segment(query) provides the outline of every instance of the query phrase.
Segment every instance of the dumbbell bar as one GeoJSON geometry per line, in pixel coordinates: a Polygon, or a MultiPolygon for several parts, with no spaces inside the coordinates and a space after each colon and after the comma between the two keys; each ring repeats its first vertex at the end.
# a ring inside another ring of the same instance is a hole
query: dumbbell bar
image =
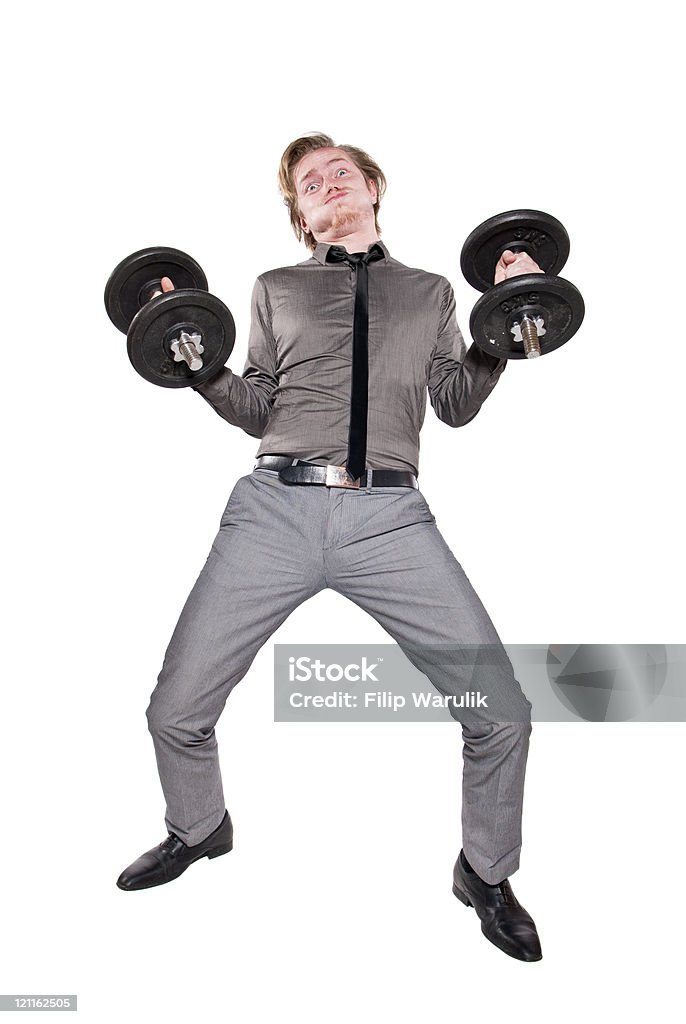
{"type": "Polygon", "coordinates": [[[201,267],[187,254],[169,247],[152,247],[138,251],[121,261],[110,276],[105,289],[105,304],[109,317],[117,328],[127,334],[127,350],[131,363],[140,375],[155,385],[171,388],[194,386],[216,376],[227,361],[235,343],[235,327],[232,314],[222,301],[207,291],[207,280],[201,267]],[[164,294],[161,289],[161,277],[169,277],[175,286],[173,291],[164,294]]]}
{"type": "Polygon", "coordinates": [[[476,343],[489,354],[502,358],[523,359],[549,353],[569,340],[580,327],[585,311],[583,299],[576,286],[556,275],[566,262],[569,251],[569,238],[562,224],[549,214],[533,210],[514,210],[492,217],[477,227],[467,238],[461,253],[461,269],[468,282],[485,293],[475,306],[470,317],[470,330],[476,343]],[[516,252],[527,252],[545,273],[520,275],[494,285],[495,267],[506,249],[516,252]]]}

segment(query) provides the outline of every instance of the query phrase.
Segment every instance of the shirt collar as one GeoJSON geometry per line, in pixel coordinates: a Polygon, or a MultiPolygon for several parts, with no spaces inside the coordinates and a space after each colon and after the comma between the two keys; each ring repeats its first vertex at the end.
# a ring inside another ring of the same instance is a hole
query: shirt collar
{"type": "MultiPolygon", "coordinates": [[[[320,242],[316,245],[311,258],[321,264],[325,264],[328,251],[333,243],[320,242]]],[[[378,240],[375,244],[381,248],[384,254],[384,258],[383,262],[388,263],[391,257],[388,249],[382,241],[378,240]]],[[[371,250],[372,244],[369,245],[367,251],[371,250]]]]}

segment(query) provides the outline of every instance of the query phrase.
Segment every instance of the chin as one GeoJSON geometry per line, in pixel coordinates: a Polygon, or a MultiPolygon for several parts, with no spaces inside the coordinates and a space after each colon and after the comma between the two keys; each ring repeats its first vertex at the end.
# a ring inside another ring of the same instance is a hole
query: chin
{"type": "Polygon", "coordinates": [[[352,228],[358,225],[360,218],[360,212],[353,210],[339,210],[332,221],[331,226],[335,228],[352,228]]]}

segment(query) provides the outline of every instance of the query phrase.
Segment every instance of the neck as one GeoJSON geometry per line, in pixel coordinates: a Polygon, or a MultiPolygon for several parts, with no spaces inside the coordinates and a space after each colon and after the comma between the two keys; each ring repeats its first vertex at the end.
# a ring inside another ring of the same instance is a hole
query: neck
{"type": "Polygon", "coordinates": [[[325,233],[315,238],[317,243],[323,243],[339,245],[346,249],[347,253],[363,252],[367,252],[370,246],[380,240],[376,230],[370,230],[361,230],[348,233],[341,235],[334,235],[329,233],[325,233]]]}

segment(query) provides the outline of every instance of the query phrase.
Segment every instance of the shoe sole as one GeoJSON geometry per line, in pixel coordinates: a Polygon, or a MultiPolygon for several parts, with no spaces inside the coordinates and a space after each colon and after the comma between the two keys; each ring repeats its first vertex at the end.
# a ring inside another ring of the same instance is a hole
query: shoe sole
{"type": "Polygon", "coordinates": [[[233,841],[221,845],[215,848],[208,852],[205,856],[209,859],[213,859],[217,857],[227,853],[231,851],[233,847],[233,841]]]}
{"type": "Polygon", "coordinates": [[[454,894],[462,903],[468,907],[472,907],[474,905],[472,903],[464,892],[458,888],[456,884],[453,884],[452,889],[454,894]]]}

